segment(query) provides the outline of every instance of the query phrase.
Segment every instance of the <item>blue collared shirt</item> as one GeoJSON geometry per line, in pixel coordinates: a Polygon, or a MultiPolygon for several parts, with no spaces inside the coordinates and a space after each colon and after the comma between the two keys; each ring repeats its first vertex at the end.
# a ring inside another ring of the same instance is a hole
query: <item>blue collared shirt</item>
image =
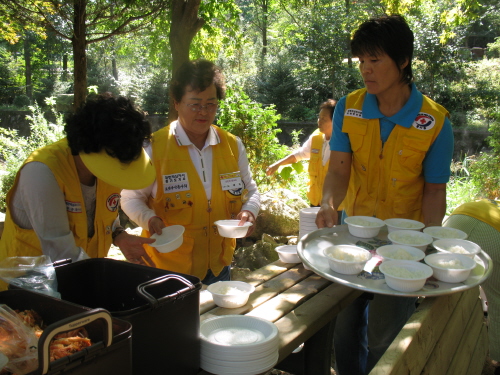
{"type": "MultiPolygon", "coordinates": [[[[423,162],[423,173],[426,182],[433,183],[448,183],[450,175],[450,167],[453,154],[454,143],[451,122],[446,118],[442,129],[434,142],[429,149],[423,162]]],[[[375,95],[367,93],[364,100],[362,110],[363,118],[372,119],[379,119],[380,124],[381,140],[385,143],[396,124],[409,128],[419,113],[423,102],[423,95],[419,92],[414,84],[412,84],[410,97],[406,104],[395,115],[388,117],[383,115],[379,110],[377,100],[375,95]]],[[[342,132],[343,121],[345,109],[346,97],[342,97],[337,104],[333,117],[333,132],[330,141],[330,147],[332,151],[352,152],[348,134],[342,132]]]]}

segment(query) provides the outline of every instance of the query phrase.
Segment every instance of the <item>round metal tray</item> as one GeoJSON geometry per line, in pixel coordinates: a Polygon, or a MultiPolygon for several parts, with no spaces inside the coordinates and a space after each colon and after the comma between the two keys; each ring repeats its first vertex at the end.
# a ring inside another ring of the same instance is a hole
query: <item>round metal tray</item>
{"type": "MultiPolygon", "coordinates": [[[[361,238],[355,237],[350,234],[346,225],[339,225],[332,228],[325,228],[314,231],[304,236],[299,242],[297,248],[298,254],[305,266],[324,278],[362,291],[380,294],[407,296],[440,296],[470,289],[480,284],[489,277],[492,271],[493,263],[490,257],[483,250],[474,258],[477,264],[467,279],[460,283],[447,283],[439,281],[432,277],[428,279],[422,290],[410,293],[400,292],[392,289],[387,285],[383,274],[377,269],[382,260],[376,253],[378,247],[391,243],[387,238],[387,227],[383,228],[375,238],[361,238]],[[360,246],[370,251],[373,255],[372,259],[366,264],[363,271],[356,275],[346,275],[335,272],[330,269],[327,259],[323,256],[322,249],[335,244],[348,244],[360,246]]],[[[431,245],[427,248],[426,255],[436,251],[431,245]]]]}

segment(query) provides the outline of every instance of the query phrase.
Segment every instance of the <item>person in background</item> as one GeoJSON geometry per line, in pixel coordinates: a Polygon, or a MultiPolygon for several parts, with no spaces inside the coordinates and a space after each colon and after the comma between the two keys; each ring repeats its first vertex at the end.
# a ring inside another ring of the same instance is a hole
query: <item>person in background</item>
{"type": "Polygon", "coordinates": [[[304,143],[300,148],[284,158],[274,163],[267,168],[266,173],[269,176],[275,173],[280,166],[291,164],[304,160],[309,160],[308,172],[310,177],[309,184],[309,189],[307,196],[310,202],[311,206],[319,206],[322,196],[322,191],[324,179],[327,172],[330,158],[330,151],[329,142],[332,132],[332,119],[336,101],[332,99],[329,99],[320,105],[320,110],[317,122],[318,127],[304,143]]]}
{"type": "MultiPolygon", "coordinates": [[[[211,62],[203,60],[185,62],[175,73],[170,87],[179,119],[153,134],[152,142],[145,150],[151,155],[156,171],[156,181],[147,187],[139,190],[122,190],[122,209],[133,221],[143,228],[143,236],[148,237],[153,233],[160,234],[165,226],[180,225],[185,227],[183,243],[179,248],[169,253],[160,253],[152,247],[146,245],[146,250],[159,268],[196,276],[206,285],[219,281],[230,279],[230,266],[236,244],[235,239],[221,237],[214,222],[223,219],[238,219],[241,226],[247,221],[254,224],[260,208],[260,195],[251,174],[245,148],[239,138],[213,125],[219,101],[225,97],[225,83],[221,70],[211,62]]],[[[250,226],[247,236],[253,231],[254,226],[250,226]]]]}
{"type": "Polygon", "coordinates": [[[455,209],[449,217],[444,221],[443,226],[458,229],[468,234],[467,240],[474,242],[484,251],[490,256],[493,262],[493,268],[491,276],[484,282],[481,285],[485,293],[488,307],[488,321],[489,355],[490,359],[494,361],[495,368],[495,375],[500,375],[500,201],[484,199],[482,200],[465,203],[455,209]]]}
{"type": "MultiPolygon", "coordinates": [[[[396,218],[406,218],[424,222],[426,226],[441,225],[446,209],[446,187],[450,174],[450,167],[453,151],[453,133],[447,110],[419,92],[414,84],[411,63],[413,52],[414,35],[404,19],[399,14],[371,19],[363,23],[354,34],[351,43],[352,55],[359,58],[359,69],[366,87],[353,92],[339,100],[334,113],[330,163],[324,186],[322,203],[315,222],[319,228],[328,227],[338,224],[337,209],[343,203],[344,216],[373,216],[381,219],[396,218]]],[[[340,375],[368,374],[415,310],[415,298],[376,294],[370,297],[365,294],[356,300],[338,315],[334,335],[334,342],[337,370],[340,375]]]]}
{"type": "Polygon", "coordinates": [[[105,257],[112,243],[119,247],[127,259],[134,263],[155,266],[141,245],[155,241],[128,234],[119,224],[118,209],[121,188],[138,188],[150,185],[154,178],[154,169],[142,146],[151,136],[150,126],[143,113],[136,109],[129,99],[105,94],[86,102],[78,111],[67,119],[65,126],[66,138],[37,150],[30,155],[18,172],[13,186],[6,196],[7,206],[5,226],[0,242],[0,260],[10,257],[48,255],[52,262],[68,258],[74,261],[90,258],[105,257]]]}

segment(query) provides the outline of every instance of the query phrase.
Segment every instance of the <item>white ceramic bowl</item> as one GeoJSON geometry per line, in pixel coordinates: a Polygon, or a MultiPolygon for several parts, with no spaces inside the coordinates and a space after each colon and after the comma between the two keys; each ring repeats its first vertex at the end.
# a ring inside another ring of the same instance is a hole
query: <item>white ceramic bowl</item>
{"type": "Polygon", "coordinates": [[[475,243],[471,241],[458,239],[441,239],[433,242],[433,246],[438,252],[447,253],[452,253],[464,255],[472,258],[480,252],[481,250],[480,246],[475,243]]]}
{"type": "Polygon", "coordinates": [[[163,253],[167,253],[177,249],[182,245],[183,241],[183,234],[185,230],[184,226],[178,225],[172,225],[162,229],[162,232],[159,236],[155,233],[150,237],[155,239],[155,242],[150,245],[155,247],[158,252],[163,253]]]}
{"type": "Polygon", "coordinates": [[[457,229],[448,227],[434,226],[424,228],[423,232],[431,236],[436,240],[441,239],[465,239],[468,237],[467,233],[457,229]]]}
{"type": "Polygon", "coordinates": [[[469,277],[470,273],[476,266],[476,262],[471,258],[461,254],[445,253],[436,253],[426,256],[424,259],[425,263],[429,265],[432,268],[434,277],[441,281],[451,283],[458,283],[464,281],[469,277]],[[450,268],[444,267],[442,263],[440,265],[439,262],[449,262],[452,261],[459,261],[464,268],[450,268]]]}
{"type": "Polygon", "coordinates": [[[231,238],[240,238],[245,237],[248,231],[249,227],[253,225],[253,224],[249,222],[245,222],[243,226],[238,226],[240,220],[219,220],[214,222],[218,228],[218,232],[222,237],[231,238]]]}
{"type": "Polygon", "coordinates": [[[208,286],[207,290],[212,294],[215,304],[224,308],[235,308],[243,306],[248,302],[249,296],[255,289],[255,287],[247,283],[239,281],[220,281],[208,286]]]}
{"type": "Polygon", "coordinates": [[[344,274],[357,274],[361,272],[367,262],[371,259],[372,255],[369,251],[357,246],[351,245],[332,245],[334,246],[327,247],[323,249],[323,254],[327,259],[331,270],[344,274]]]}
{"type": "Polygon", "coordinates": [[[285,246],[280,246],[275,248],[275,249],[278,254],[281,261],[285,263],[299,263],[302,261],[301,260],[297,253],[297,245],[283,245],[285,246]]]}
{"type": "Polygon", "coordinates": [[[422,223],[418,221],[408,219],[398,218],[390,218],[392,219],[388,219],[384,220],[388,228],[389,233],[393,231],[402,230],[408,230],[419,231],[425,227],[425,224],[422,223]]]}
{"type": "Polygon", "coordinates": [[[433,237],[427,234],[418,231],[406,230],[397,230],[399,231],[394,231],[388,234],[388,238],[393,244],[398,245],[404,245],[408,246],[415,247],[425,252],[427,248],[433,241],[433,237]]]}
{"type": "Polygon", "coordinates": [[[376,250],[377,254],[383,258],[383,261],[394,260],[400,260],[419,261],[425,258],[425,253],[421,250],[415,247],[403,245],[396,245],[385,245],[380,247],[376,250]]]}
{"type": "Polygon", "coordinates": [[[385,224],[383,220],[374,217],[364,216],[352,216],[345,219],[345,223],[347,223],[350,234],[356,237],[365,238],[369,238],[377,236],[380,230],[385,224]]]}
{"type": "Polygon", "coordinates": [[[414,292],[420,290],[424,286],[427,279],[433,275],[433,271],[432,268],[419,262],[400,260],[390,260],[382,263],[379,267],[380,271],[384,274],[387,285],[393,289],[402,292],[414,292]],[[420,273],[420,277],[412,277],[404,275],[409,272],[416,272],[420,273]]]}

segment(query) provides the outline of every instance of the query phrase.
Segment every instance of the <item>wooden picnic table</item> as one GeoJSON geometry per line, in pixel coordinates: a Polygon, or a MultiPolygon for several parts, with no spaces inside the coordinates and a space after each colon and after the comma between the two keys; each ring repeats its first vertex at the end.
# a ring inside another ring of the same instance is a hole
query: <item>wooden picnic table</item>
{"type": "MultiPolygon", "coordinates": [[[[252,316],[262,318],[275,323],[279,331],[279,356],[278,363],[275,368],[289,370],[292,366],[295,375],[308,374],[315,375],[330,374],[330,357],[332,344],[333,326],[332,322],[340,311],[347,306],[363,292],[358,290],[332,282],[303,267],[302,263],[294,264],[276,261],[257,270],[248,275],[244,281],[254,285],[256,289],[250,296],[248,303],[242,307],[233,309],[221,308],[215,305],[209,292],[202,289],[200,296],[200,316],[201,322],[215,316],[235,314],[252,316]],[[300,352],[299,360],[292,358],[298,354],[290,354],[304,342],[304,349],[300,352]]],[[[201,370],[199,375],[208,375],[208,372],[201,370]]]]}

